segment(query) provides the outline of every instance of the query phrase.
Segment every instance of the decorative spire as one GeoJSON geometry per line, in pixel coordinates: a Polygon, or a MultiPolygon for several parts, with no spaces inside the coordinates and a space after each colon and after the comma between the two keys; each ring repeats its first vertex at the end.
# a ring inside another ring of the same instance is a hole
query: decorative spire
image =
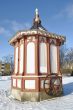
{"type": "Polygon", "coordinates": [[[39,13],[37,8],[35,9],[35,13],[34,24],[35,22],[39,24],[41,21],[39,17],[39,13]]]}
{"type": "Polygon", "coordinates": [[[39,29],[47,31],[46,30],[42,25],[41,22],[39,15],[38,9],[36,7],[35,12],[35,17],[34,18],[32,27],[29,29],[39,29]]]}
{"type": "Polygon", "coordinates": [[[38,21],[39,20],[39,16],[38,9],[36,7],[35,14],[35,21],[38,21]]]}

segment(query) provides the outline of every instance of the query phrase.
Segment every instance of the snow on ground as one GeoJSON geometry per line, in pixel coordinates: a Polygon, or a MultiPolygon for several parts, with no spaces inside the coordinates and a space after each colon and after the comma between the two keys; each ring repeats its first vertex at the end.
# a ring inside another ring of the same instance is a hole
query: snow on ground
{"type": "Polygon", "coordinates": [[[10,80],[6,80],[0,81],[0,110],[73,110],[73,77],[64,77],[63,80],[63,89],[64,93],[62,97],[59,97],[48,100],[46,100],[39,102],[29,102],[31,101],[24,102],[20,102],[16,100],[12,99],[9,99],[8,97],[10,93],[9,91],[10,89],[11,84],[10,80]]]}

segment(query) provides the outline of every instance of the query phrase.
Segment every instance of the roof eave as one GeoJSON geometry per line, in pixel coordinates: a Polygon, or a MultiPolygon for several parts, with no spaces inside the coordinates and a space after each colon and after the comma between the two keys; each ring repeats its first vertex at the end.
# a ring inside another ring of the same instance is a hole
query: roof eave
{"type": "Polygon", "coordinates": [[[66,37],[64,36],[59,35],[55,34],[42,31],[36,30],[38,31],[32,30],[33,31],[29,30],[27,31],[23,31],[19,32],[11,39],[9,41],[10,44],[13,45],[13,43],[17,41],[19,39],[23,37],[24,34],[24,36],[37,35],[38,33],[39,36],[43,36],[56,39],[60,39],[63,43],[64,42],[66,41],[66,37]]]}

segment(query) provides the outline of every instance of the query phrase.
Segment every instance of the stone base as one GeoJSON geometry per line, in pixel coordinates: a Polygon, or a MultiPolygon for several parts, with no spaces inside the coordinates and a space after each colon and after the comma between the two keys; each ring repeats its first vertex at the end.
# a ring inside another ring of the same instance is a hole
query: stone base
{"type": "Polygon", "coordinates": [[[53,96],[50,96],[45,93],[45,91],[41,92],[21,92],[21,90],[13,89],[12,90],[12,94],[15,99],[22,101],[38,101],[36,102],[48,99],[53,98],[53,96]]]}

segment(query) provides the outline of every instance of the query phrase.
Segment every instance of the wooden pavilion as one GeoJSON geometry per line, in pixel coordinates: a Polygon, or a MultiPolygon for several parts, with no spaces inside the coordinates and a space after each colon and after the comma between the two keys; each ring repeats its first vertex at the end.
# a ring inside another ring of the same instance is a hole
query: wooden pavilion
{"type": "Polygon", "coordinates": [[[38,101],[42,100],[47,99],[54,96],[58,96],[62,94],[62,75],[60,71],[60,46],[64,44],[65,40],[65,37],[63,36],[51,33],[50,33],[42,26],[38,11],[38,9],[36,9],[35,14],[35,18],[34,18],[32,27],[28,30],[20,31],[17,33],[16,33],[14,37],[10,39],[9,43],[13,46],[14,46],[14,72],[12,76],[12,95],[17,99],[22,101],[23,100],[38,101]]]}

